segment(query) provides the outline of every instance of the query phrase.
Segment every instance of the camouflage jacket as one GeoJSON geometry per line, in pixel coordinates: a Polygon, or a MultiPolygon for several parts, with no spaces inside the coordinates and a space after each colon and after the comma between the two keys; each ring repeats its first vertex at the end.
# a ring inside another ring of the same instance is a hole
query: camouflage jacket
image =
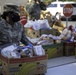
{"type": "Polygon", "coordinates": [[[3,44],[1,45],[9,43],[14,43],[18,45],[20,41],[23,42],[25,42],[26,45],[27,41],[25,34],[24,28],[21,24],[20,22],[15,23],[12,27],[10,24],[8,24],[5,20],[1,20],[3,21],[0,21],[0,44],[3,44]]]}

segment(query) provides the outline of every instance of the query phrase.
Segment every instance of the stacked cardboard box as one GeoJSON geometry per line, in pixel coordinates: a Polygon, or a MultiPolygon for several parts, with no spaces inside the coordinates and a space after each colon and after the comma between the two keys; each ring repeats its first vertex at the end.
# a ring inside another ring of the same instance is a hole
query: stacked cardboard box
{"type": "Polygon", "coordinates": [[[4,57],[5,56],[0,55],[2,61],[2,65],[3,69],[2,68],[3,75],[30,75],[43,74],[47,72],[47,55],[40,56],[30,57],[22,58],[18,59],[20,58],[13,59],[9,59],[4,57]]]}

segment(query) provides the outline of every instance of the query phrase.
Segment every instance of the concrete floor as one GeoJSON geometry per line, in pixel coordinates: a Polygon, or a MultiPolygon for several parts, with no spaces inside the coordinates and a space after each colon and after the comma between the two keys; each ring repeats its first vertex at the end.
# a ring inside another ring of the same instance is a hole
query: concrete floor
{"type": "Polygon", "coordinates": [[[47,74],[45,75],[76,75],[76,63],[73,63],[65,65],[52,68],[50,68],[47,70],[47,74]]]}
{"type": "Polygon", "coordinates": [[[44,75],[76,75],[76,61],[75,56],[70,56],[68,57],[62,57],[48,60],[47,67],[47,73],[44,75]]]}

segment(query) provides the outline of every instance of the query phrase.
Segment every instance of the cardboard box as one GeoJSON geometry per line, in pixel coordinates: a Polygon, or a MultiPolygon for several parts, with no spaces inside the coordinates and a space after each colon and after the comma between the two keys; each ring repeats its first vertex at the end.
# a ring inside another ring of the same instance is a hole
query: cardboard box
{"type": "Polygon", "coordinates": [[[70,56],[75,55],[75,43],[73,42],[67,42],[65,43],[64,44],[64,56],[70,56]]]}
{"type": "Polygon", "coordinates": [[[74,45],[75,47],[75,59],[76,57],[76,41],[74,45]]]}
{"type": "Polygon", "coordinates": [[[63,56],[63,43],[57,43],[59,44],[55,44],[43,46],[43,47],[48,55],[48,59],[59,57],[63,56]]]}
{"type": "Polygon", "coordinates": [[[40,31],[40,35],[45,34],[49,34],[56,35],[60,35],[60,32],[59,34],[57,29],[51,29],[45,28],[47,29],[41,29],[40,31]]]}
{"type": "Polygon", "coordinates": [[[39,56],[32,57],[28,58],[30,57],[25,58],[15,59],[10,59],[6,58],[1,55],[2,64],[3,70],[2,68],[3,75],[29,75],[42,74],[47,72],[47,55],[39,56]]]}
{"type": "Polygon", "coordinates": [[[62,21],[58,21],[54,23],[53,28],[56,29],[57,29],[61,34],[66,25],[61,22],[62,21]]]}
{"type": "Polygon", "coordinates": [[[0,58],[0,60],[0,67],[2,63],[1,60],[0,58]]]}
{"type": "Polygon", "coordinates": [[[2,74],[2,66],[0,66],[0,75],[2,74]]]}
{"type": "Polygon", "coordinates": [[[40,31],[38,30],[34,30],[30,28],[25,28],[25,33],[28,37],[32,38],[36,38],[40,37],[40,31]]]}
{"type": "Polygon", "coordinates": [[[41,35],[46,34],[51,34],[56,36],[60,35],[60,32],[56,29],[47,29],[49,28],[44,29],[46,28],[38,30],[34,30],[31,28],[25,28],[25,32],[26,36],[30,37],[31,38],[39,38],[41,35]]]}
{"type": "Polygon", "coordinates": [[[2,63],[0,58],[0,74],[2,74],[2,63]]]}

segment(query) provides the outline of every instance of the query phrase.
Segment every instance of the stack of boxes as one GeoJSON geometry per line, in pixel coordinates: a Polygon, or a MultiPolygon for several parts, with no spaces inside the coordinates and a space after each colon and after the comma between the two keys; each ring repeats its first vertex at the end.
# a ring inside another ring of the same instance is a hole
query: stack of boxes
{"type": "MultiPolygon", "coordinates": [[[[75,54],[75,43],[73,42],[71,42],[59,43],[61,42],[50,45],[46,45],[42,47],[46,50],[46,51],[48,55],[48,58],[52,58],[62,56],[70,56],[75,54]]],[[[39,38],[42,34],[46,34],[49,35],[47,34],[57,35],[57,36],[61,33],[57,33],[59,32],[55,29],[46,29],[36,30],[30,29],[26,29],[27,33],[28,36],[32,38],[39,38]]],[[[52,42],[54,42],[53,40],[52,42]]]]}

